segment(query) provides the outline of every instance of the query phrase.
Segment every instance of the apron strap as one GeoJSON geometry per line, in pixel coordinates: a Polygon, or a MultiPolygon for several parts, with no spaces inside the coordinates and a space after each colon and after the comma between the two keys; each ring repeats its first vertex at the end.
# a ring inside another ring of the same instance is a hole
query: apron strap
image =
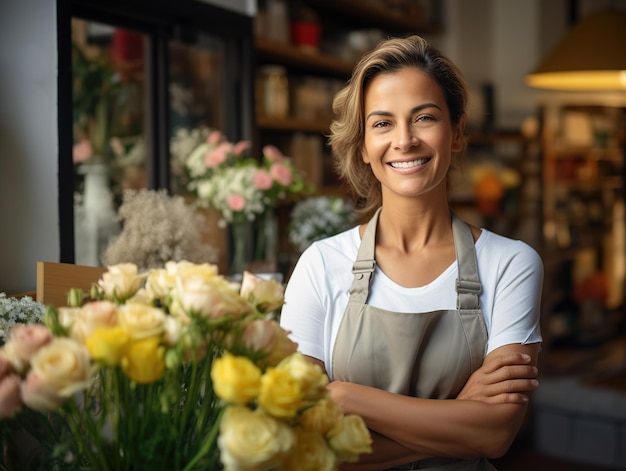
{"type": "Polygon", "coordinates": [[[479,278],[474,240],[470,229],[468,225],[452,211],[452,225],[458,269],[458,276],[456,285],[457,295],[457,309],[464,310],[480,309],[480,302],[479,298],[482,288],[479,278]]]}
{"type": "Polygon", "coordinates": [[[350,298],[349,302],[358,302],[362,304],[366,304],[370,286],[376,264],[375,259],[375,240],[378,218],[382,207],[378,209],[370,220],[364,232],[359,248],[356,261],[354,262],[352,272],[354,276],[353,282],[349,291],[350,298]]]}
{"type": "MultiPolygon", "coordinates": [[[[480,303],[479,298],[482,288],[479,280],[474,241],[468,225],[452,211],[452,222],[453,236],[458,267],[458,275],[456,287],[457,293],[457,309],[480,309],[480,303]]],[[[376,265],[375,256],[375,240],[377,224],[380,212],[382,208],[378,208],[365,229],[359,248],[356,261],[354,262],[352,272],[354,276],[353,282],[349,291],[350,297],[350,302],[358,302],[362,304],[366,304],[371,282],[376,265]]]]}

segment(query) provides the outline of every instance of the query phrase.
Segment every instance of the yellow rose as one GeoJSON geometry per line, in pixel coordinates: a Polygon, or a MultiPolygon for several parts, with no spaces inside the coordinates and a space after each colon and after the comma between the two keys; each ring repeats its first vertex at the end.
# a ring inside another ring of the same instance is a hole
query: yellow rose
{"type": "Polygon", "coordinates": [[[342,417],[333,429],[328,432],[327,437],[329,445],[335,452],[340,461],[349,462],[357,462],[360,454],[368,453],[372,453],[372,440],[368,429],[363,419],[359,415],[350,414],[342,417]]]}
{"type": "Polygon", "coordinates": [[[296,442],[288,456],[281,466],[281,471],[333,471],[338,469],[338,464],[336,456],[330,448],[322,435],[306,430],[299,428],[295,428],[296,442]]]}
{"type": "Polygon", "coordinates": [[[193,314],[210,319],[218,319],[226,317],[232,317],[239,318],[252,312],[252,308],[244,301],[228,282],[219,277],[214,277],[210,279],[206,279],[200,276],[192,276],[185,278],[179,277],[176,281],[176,288],[173,293],[173,301],[172,308],[175,313],[184,319],[189,318],[193,314]]]}
{"type": "Polygon", "coordinates": [[[329,398],[325,398],[318,402],[313,406],[303,411],[299,418],[299,423],[304,429],[315,432],[324,436],[339,422],[343,415],[343,414],[338,404],[329,398]]]}
{"type": "Polygon", "coordinates": [[[107,272],[103,273],[100,280],[98,281],[98,285],[102,290],[107,298],[119,302],[123,302],[135,294],[141,286],[144,280],[144,276],[138,274],[138,270],[137,265],[130,263],[124,263],[115,265],[109,266],[107,272]]]}
{"type": "Polygon", "coordinates": [[[22,387],[22,399],[27,406],[38,411],[47,412],[57,407],[65,400],[78,391],[87,388],[90,382],[89,372],[91,364],[87,349],[71,338],[55,338],[36,352],[31,359],[31,368],[22,387]]]}
{"type": "Polygon", "coordinates": [[[326,387],[328,383],[328,378],[319,365],[313,363],[308,360],[300,353],[294,353],[280,362],[277,368],[285,371],[292,377],[300,382],[304,399],[308,401],[317,401],[329,395],[326,387]]]}
{"type": "Polygon", "coordinates": [[[295,436],[293,430],[284,423],[269,416],[260,410],[253,411],[243,406],[231,406],[225,413],[220,424],[220,434],[218,440],[218,446],[220,450],[220,457],[226,471],[245,470],[271,470],[278,469],[287,454],[295,442],[295,436]]]}
{"type": "Polygon", "coordinates": [[[121,327],[111,327],[107,328],[98,328],[93,333],[86,341],[86,346],[92,358],[103,362],[108,365],[114,366],[119,364],[127,346],[130,340],[129,334],[121,327]]]}
{"type": "Polygon", "coordinates": [[[150,337],[158,337],[164,333],[164,326],[166,315],[161,309],[147,305],[141,304],[129,303],[120,307],[118,317],[118,322],[120,326],[124,328],[133,339],[138,339],[150,337]]]}
{"type": "Polygon", "coordinates": [[[164,356],[165,350],[159,343],[159,338],[150,337],[143,339],[132,341],[129,345],[120,363],[123,371],[131,380],[141,384],[147,384],[152,383],[161,378],[165,368],[164,356]]]}
{"type": "Polygon", "coordinates": [[[264,279],[244,270],[240,293],[241,297],[249,301],[262,313],[270,313],[280,308],[284,303],[284,286],[275,279],[264,279]]]}
{"type": "Polygon", "coordinates": [[[215,392],[221,399],[234,404],[245,404],[258,396],[261,382],[261,371],[249,358],[245,357],[235,356],[226,352],[221,358],[216,359],[213,363],[211,371],[211,377],[215,392]]]}
{"type": "Polygon", "coordinates": [[[269,367],[261,379],[261,387],[258,399],[258,403],[266,412],[275,417],[280,418],[293,418],[306,404],[304,400],[300,381],[290,375],[288,371],[269,367]]]}
{"type": "Polygon", "coordinates": [[[268,354],[261,358],[259,363],[261,367],[271,366],[275,366],[288,356],[297,351],[297,344],[289,339],[287,331],[281,328],[277,322],[265,319],[260,319],[249,322],[244,329],[241,339],[244,345],[256,351],[268,354]]]}
{"type": "Polygon", "coordinates": [[[118,315],[117,305],[109,301],[96,301],[88,303],[81,307],[79,311],[75,313],[75,317],[70,332],[72,337],[83,343],[90,337],[97,328],[104,327],[112,327],[117,325],[118,315]]]}

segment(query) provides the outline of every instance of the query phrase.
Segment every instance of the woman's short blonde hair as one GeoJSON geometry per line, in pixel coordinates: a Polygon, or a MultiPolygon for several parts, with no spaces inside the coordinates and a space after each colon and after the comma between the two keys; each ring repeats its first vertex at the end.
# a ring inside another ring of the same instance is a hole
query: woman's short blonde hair
{"type": "Polygon", "coordinates": [[[340,177],[350,185],[357,200],[360,215],[364,218],[369,217],[382,203],[381,188],[370,167],[362,161],[361,151],[364,141],[364,90],[374,77],[383,72],[392,72],[413,67],[418,68],[432,77],[442,88],[452,124],[456,125],[465,113],[467,101],[467,89],[461,72],[451,61],[420,36],[414,35],[404,38],[393,38],[382,41],[377,47],[362,57],[355,67],[348,83],[335,97],[332,108],[336,118],[331,122],[329,143],[332,150],[334,166],[340,177]]]}

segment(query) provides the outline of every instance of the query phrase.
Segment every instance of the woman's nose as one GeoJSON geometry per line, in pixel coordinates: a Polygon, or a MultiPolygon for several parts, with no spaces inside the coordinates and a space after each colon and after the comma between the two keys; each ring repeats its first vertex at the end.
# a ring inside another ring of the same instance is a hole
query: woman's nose
{"type": "Polygon", "coordinates": [[[413,147],[419,145],[419,138],[415,130],[413,130],[408,126],[398,126],[394,135],[395,145],[396,148],[402,151],[407,151],[413,147]]]}

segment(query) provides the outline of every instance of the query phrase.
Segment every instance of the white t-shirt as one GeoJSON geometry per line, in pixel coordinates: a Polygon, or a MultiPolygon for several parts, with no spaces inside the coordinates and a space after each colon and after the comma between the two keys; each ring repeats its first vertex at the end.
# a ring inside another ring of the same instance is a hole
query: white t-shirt
{"type": "MultiPolygon", "coordinates": [[[[331,361],[336,336],[348,299],[348,293],[353,280],[352,268],[361,240],[357,226],[340,234],[314,243],[301,256],[291,276],[287,287],[280,321],[283,328],[291,332],[290,337],[297,343],[300,352],[323,361],[330,378],[332,378],[331,361]]],[[[524,242],[510,239],[484,229],[475,244],[479,276],[482,286],[480,301],[488,335],[487,353],[501,346],[514,343],[528,344],[542,341],[539,323],[540,302],[543,279],[543,264],[537,252],[524,242]]],[[[456,309],[456,295],[457,261],[428,285],[415,288],[402,287],[390,279],[376,266],[371,285],[367,304],[390,311],[419,313],[447,309],[456,309]]]]}

